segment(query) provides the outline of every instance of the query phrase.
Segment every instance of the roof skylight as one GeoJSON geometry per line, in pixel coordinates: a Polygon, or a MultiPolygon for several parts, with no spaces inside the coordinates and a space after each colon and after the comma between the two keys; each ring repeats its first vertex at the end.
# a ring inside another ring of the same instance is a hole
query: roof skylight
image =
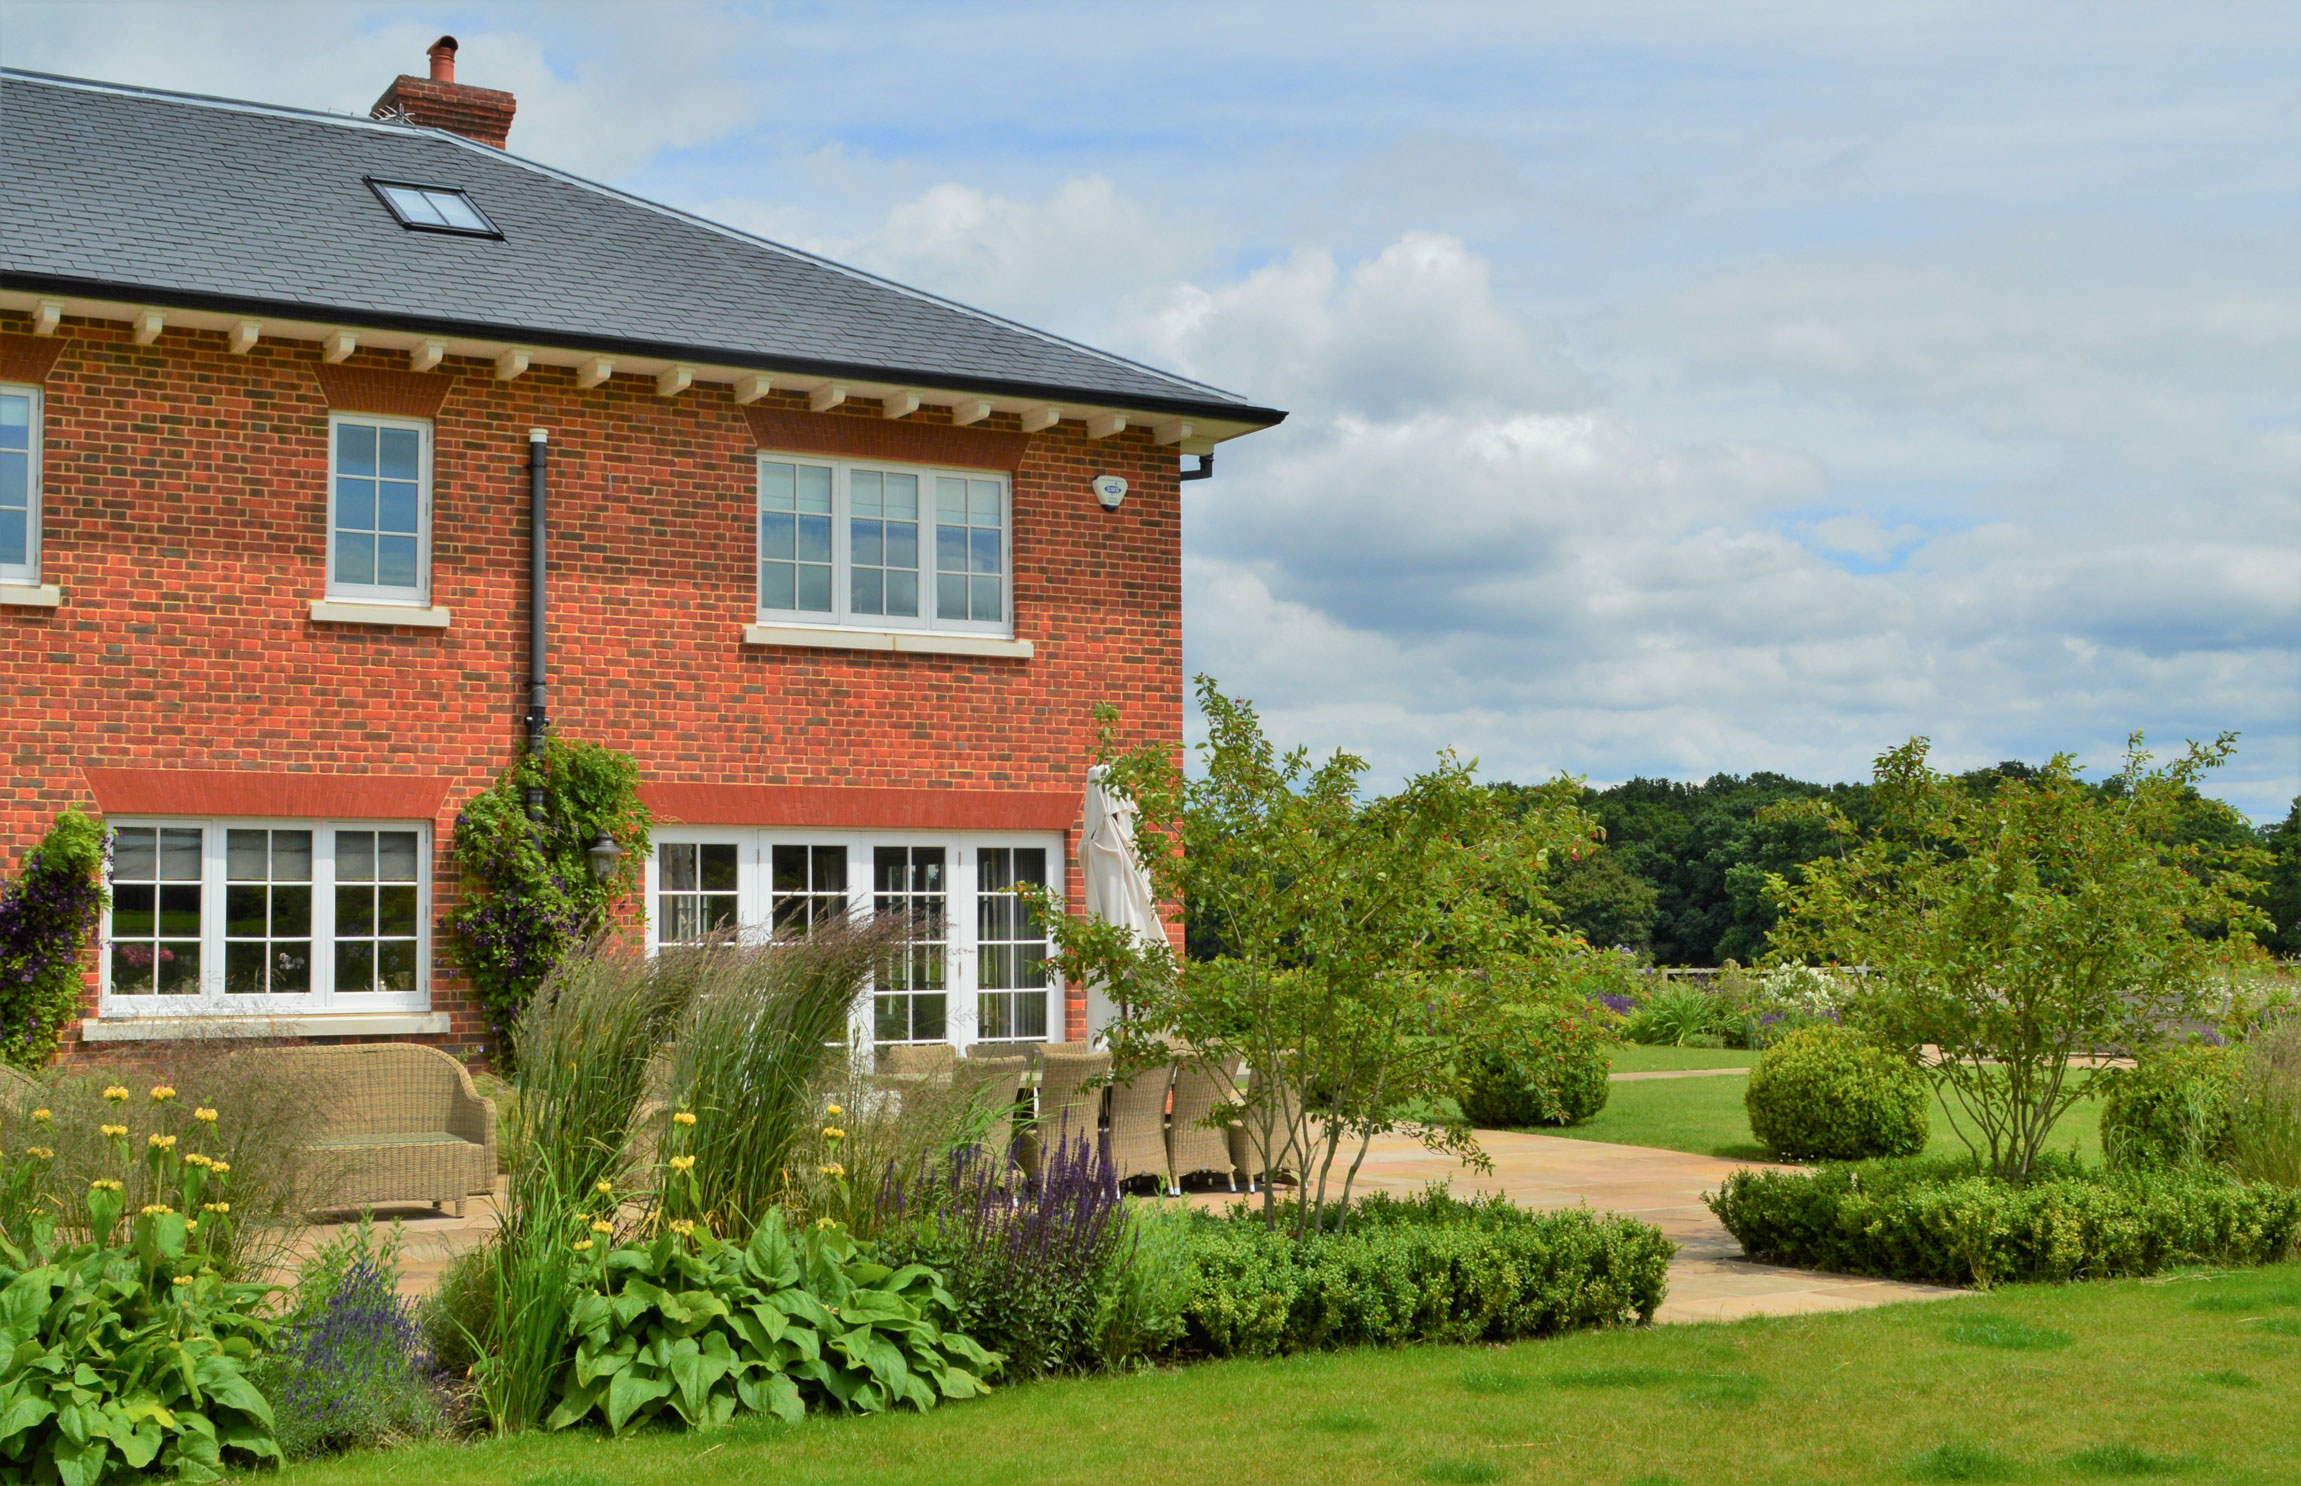
{"type": "Polygon", "coordinates": [[[372,180],[367,182],[403,227],[413,230],[500,238],[502,233],[461,189],[372,180]]]}

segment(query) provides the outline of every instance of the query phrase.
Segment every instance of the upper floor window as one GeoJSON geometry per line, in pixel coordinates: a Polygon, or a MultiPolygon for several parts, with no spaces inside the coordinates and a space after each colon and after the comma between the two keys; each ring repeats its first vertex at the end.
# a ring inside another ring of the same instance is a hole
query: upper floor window
{"type": "Polygon", "coordinates": [[[41,393],[36,388],[0,385],[0,581],[35,583],[39,582],[41,393]]]}
{"type": "Polygon", "coordinates": [[[466,193],[458,188],[419,185],[370,179],[368,184],[403,227],[413,230],[499,238],[503,235],[466,193]]]}
{"type": "Polygon", "coordinates": [[[759,461],[758,598],[761,621],[1011,634],[1010,486],[1004,477],[985,474],[763,455],[759,461]]]}
{"type": "Polygon", "coordinates": [[[331,417],[328,596],[338,598],[428,603],[431,500],[431,426],[428,421],[367,415],[337,414],[331,417]]]}

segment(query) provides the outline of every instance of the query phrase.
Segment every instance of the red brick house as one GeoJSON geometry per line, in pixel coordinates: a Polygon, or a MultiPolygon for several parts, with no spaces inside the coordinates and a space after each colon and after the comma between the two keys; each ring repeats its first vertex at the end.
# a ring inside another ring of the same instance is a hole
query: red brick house
{"type": "Polygon", "coordinates": [[[1216,444],[1280,421],[1280,412],[509,155],[511,95],[455,83],[453,41],[442,40],[429,79],[398,78],[367,120],[9,71],[0,77],[0,637],[6,654],[0,861],[13,865],[66,805],[99,812],[116,831],[113,895],[79,1039],[117,1042],[236,1027],[311,1037],[410,1037],[480,1054],[485,1023],[433,934],[456,889],[446,853],[457,811],[524,747],[540,658],[549,727],[632,753],[658,826],[645,884],[650,943],[830,904],[943,910],[942,984],[876,995],[869,1034],[883,1040],[1080,1039],[1083,997],[1050,985],[993,889],[1023,878],[1070,882],[1094,703],[1116,703],[1129,741],[1181,740],[1180,480],[1210,470],[1216,444]]]}

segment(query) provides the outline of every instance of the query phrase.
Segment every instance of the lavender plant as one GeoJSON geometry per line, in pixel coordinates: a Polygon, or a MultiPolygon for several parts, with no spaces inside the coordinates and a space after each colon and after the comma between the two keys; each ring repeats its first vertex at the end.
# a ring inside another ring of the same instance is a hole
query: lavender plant
{"type": "Polygon", "coordinates": [[[0,1061],[24,1068],[42,1067],[55,1052],[61,1027],[80,1011],[83,955],[106,901],[107,836],[102,827],[81,812],[64,810],[38,846],[26,855],[18,879],[0,887],[0,1061]]]}
{"type": "Polygon", "coordinates": [[[926,1263],[941,1273],[955,1304],[953,1327],[1005,1357],[1005,1377],[1016,1379],[1096,1366],[1102,1359],[1101,1300],[1131,1256],[1117,1181],[1100,1145],[1084,1135],[1051,1149],[1036,1191],[1020,1192],[1006,1185],[1004,1164],[963,1151],[905,1183],[891,1173],[881,1192],[881,1242],[884,1263],[926,1263]]]}
{"type": "Polygon", "coordinates": [[[272,1404],[280,1448],[291,1460],[348,1449],[373,1447],[437,1432],[443,1417],[433,1379],[433,1359],[413,1303],[397,1294],[398,1240],[396,1227],[379,1242],[365,1223],[313,1257],[302,1274],[295,1309],[280,1328],[257,1382],[272,1404]]]}

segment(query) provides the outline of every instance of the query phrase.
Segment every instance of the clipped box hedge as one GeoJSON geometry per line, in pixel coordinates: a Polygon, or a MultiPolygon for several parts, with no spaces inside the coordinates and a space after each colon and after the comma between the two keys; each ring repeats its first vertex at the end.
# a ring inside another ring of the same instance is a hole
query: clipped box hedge
{"type": "Polygon", "coordinates": [[[1977,1174],[1960,1158],[1848,1163],[1797,1173],[1745,1170],[1732,1174],[1708,1204],[1752,1258],[1767,1262],[1941,1284],[1966,1285],[2140,1276],[2191,1263],[2258,1265],[2290,1258],[2301,1230],[2301,1191],[2192,1171],[2098,1173],[2058,1161],[2021,1186],[1977,1174]]]}
{"type": "Polygon", "coordinates": [[[1265,1356],[1342,1346],[1511,1340],[1578,1328],[1650,1322],[1665,1293],[1667,1266],[1676,1246],[1649,1223],[1579,1209],[1534,1214],[1500,1199],[1461,1202],[1436,1193],[1403,1202],[1377,1196],[1353,1206],[1346,1231],[1314,1235],[1298,1245],[1284,1231],[1269,1232],[1252,1206],[1194,1225],[1194,1290],[1186,1313],[1189,1349],[1215,1356],[1265,1356]]]}

